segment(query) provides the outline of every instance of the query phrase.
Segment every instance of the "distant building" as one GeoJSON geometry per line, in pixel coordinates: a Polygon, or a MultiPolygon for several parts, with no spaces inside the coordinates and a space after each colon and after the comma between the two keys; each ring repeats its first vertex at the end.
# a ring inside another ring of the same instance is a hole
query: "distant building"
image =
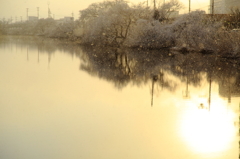
{"type": "Polygon", "coordinates": [[[231,13],[231,9],[234,8],[239,8],[240,10],[240,0],[210,0],[210,4],[209,13],[212,14],[210,13],[219,14],[227,14],[231,13]],[[212,11],[214,7],[214,12],[212,12],[212,11]]]}
{"type": "Polygon", "coordinates": [[[38,17],[34,16],[28,16],[28,20],[31,21],[37,21],[38,19],[38,17]]]}
{"type": "Polygon", "coordinates": [[[74,18],[72,17],[65,17],[63,18],[64,22],[69,22],[74,21],[74,18]]]}
{"type": "Polygon", "coordinates": [[[66,17],[62,18],[58,20],[56,20],[57,24],[62,24],[72,22],[74,21],[74,18],[72,17],[66,17]]]}

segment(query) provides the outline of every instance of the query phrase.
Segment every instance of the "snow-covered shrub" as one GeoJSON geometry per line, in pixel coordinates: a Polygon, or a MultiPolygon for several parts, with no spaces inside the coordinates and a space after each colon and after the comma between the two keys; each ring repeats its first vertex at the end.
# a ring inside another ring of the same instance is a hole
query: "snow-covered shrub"
{"type": "Polygon", "coordinates": [[[220,55],[227,55],[227,56],[235,54],[235,55],[239,54],[240,48],[239,50],[240,40],[239,35],[240,33],[236,32],[236,33],[225,30],[223,26],[223,21],[219,20],[215,20],[214,17],[206,16],[202,11],[196,11],[189,14],[184,15],[180,17],[172,23],[170,27],[174,33],[176,37],[176,45],[180,47],[185,47],[192,50],[197,51],[210,51],[220,55]]]}
{"type": "Polygon", "coordinates": [[[216,37],[216,33],[220,32],[221,28],[221,23],[211,21],[205,17],[204,12],[200,11],[196,11],[181,16],[171,23],[162,23],[158,21],[139,20],[137,24],[133,30],[134,30],[130,37],[129,37],[127,41],[127,45],[134,47],[155,48],[171,47],[176,46],[181,47],[190,48],[194,50],[205,50],[203,49],[211,50],[216,45],[215,41],[216,37]]]}
{"type": "Polygon", "coordinates": [[[68,23],[64,23],[53,26],[48,28],[45,33],[46,36],[54,38],[67,38],[73,35],[74,23],[75,22],[70,22],[68,23]]]}
{"type": "Polygon", "coordinates": [[[158,21],[151,21],[143,20],[139,20],[137,24],[133,30],[134,30],[129,38],[125,44],[126,45],[133,47],[137,47],[150,48],[154,49],[159,48],[170,47],[175,45],[175,41],[174,34],[172,34],[171,29],[166,24],[162,24],[158,21]]]}
{"type": "Polygon", "coordinates": [[[237,6],[236,8],[231,8],[231,12],[230,15],[226,16],[226,18],[224,22],[224,26],[228,28],[229,29],[240,28],[240,10],[237,6]]]}
{"type": "Polygon", "coordinates": [[[175,35],[176,41],[176,45],[180,47],[185,47],[190,48],[196,50],[203,49],[212,50],[215,44],[214,40],[215,40],[217,34],[221,28],[221,23],[212,21],[205,16],[204,12],[200,11],[196,11],[189,14],[187,14],[183,15],[175,20],[169,27],[170,27],[172,31],[175,35]]]}
{"type": "Polygon", "coordinates": [[[97,44],[102,44],[113,45],[117,44],[118,45],[124,43],[124,42],[131,33],[133,27],[136,23],[136,21],[140,18],[145,18],[149,16],[150,15],[146,13],[150,10],[148,8],[144,8],[140,6],[141,5],[137,6],[130,7],[126,2],[122,1],[118,1],[116,2],[110,2],[115,4],[111,5],[107,5],[105,9],[101,9],[101,10],[97,12],[97,16],[96,17],[88,18],[88,20],[84,22],[85,27],[84,28],[84,33],[82,37],[82,43],[97,44]]]}
{"type": "Polygon", "coordinates": [[[55,28],[56,24],[57,23],[53,20],[55,19],[49,18],[45,19],[39,19],[37,22],[37,23],[34,28],[35,34],[40,35],[46,35],[46,37],[49,33],[50,32],[55,28]]]}

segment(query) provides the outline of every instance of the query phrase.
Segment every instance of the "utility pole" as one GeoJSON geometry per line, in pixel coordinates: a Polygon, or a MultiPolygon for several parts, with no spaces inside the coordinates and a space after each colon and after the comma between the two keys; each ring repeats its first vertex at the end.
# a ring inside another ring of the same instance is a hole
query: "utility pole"
{"type": "Polygon", "coordinates": [[[72,10],[72,19],[74,22],[74,14],[72,10]]]}
{"type": "Polygon", "coordinates": [[[156,10],[156,0],[154,0],[154,10],[156,10]]]}
{"type": "Polygon", "coordinates": [[[211,3],[212,9],[212,15],[214,15],[214,0],[212,0],[212,5],[211,3]]]}
{"type": "Polygon", "coordinates": [[[39,20],[39,7],[37,7],[37,16],[39,20]]]}
{"type": "Polygon", "coordinates": [[[28,8],[26,8],[27,18],[26,16],[28,22],[28,8]]]}
{"type": "Polygon", "coordinates": [[[191,11],[191,0],[189,0],[189,14],[191,11]]]}
{"type": "Polygon", "coordinates": [[[51,12],[49,7],[50,3],[48,1],[48,18],[53,18],[51,16],[51,12]]]}

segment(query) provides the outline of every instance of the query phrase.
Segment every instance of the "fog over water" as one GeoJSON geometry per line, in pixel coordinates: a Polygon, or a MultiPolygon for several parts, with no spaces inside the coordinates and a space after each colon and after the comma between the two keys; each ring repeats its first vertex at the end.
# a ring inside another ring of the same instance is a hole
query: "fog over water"
{"type": "Polygon", "coordinates": [[[0,36],[0,43],[0,159],[74,159],[119,159],[149,159],[237,159],[239,154],[239,116],[240,86],[239,61],[192,53],[185,55],[180,54],[173,57],[169,54],[169,50],[157,50],[153,51],[137,49],[80,46],[69,41],[27,36],[0,36]]]}

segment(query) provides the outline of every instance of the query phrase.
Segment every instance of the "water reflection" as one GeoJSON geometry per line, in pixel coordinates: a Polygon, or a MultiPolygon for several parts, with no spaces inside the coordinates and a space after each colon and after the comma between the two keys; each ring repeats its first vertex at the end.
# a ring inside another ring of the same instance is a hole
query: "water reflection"
{"type": "MultiPolygon", "coordinates": [[[[234,156],[233,152],[238,153],[237,139],[238,131],[238,121],[240,89],[240,64],[239,60],[231,60],[220,58],[214,55],[202,55],[193,53],[185,55],[181,54],[173,54],[167,50],[151,50],[116,48],[89,46],[81,46],[64,40],[48,39],[36,37],[0,37],[0,48],[14,53],[14,47],[17,52],[23,53],[24,59],[28,61],[30,67],[33,61],[39,65],[47,61],[48,69],[55,70],[49,66],[56,61],[57,57],[61,54],[79,59],[78,68],[78,72],[70,73],[66,75],[56,72],[54,77],[50,78],[51,74],[44,73],[49,75],[45,77],[43,73],[38,76],[40,79],[44,78],[50,80],[47,88],[37,78],[28,82],[37,87],[44,87],[41,89],[47,89],[52,86],[52,93],[44,92],[50,96],[43,99],[50,100],[54,108],[54,103],[58,103],[56,106],[62,105],[57,100],[68,98],[71,102],[67,100],[62,102],[76,111],[66,114],[62,112],[58,114],[52,111],[54,117],[58,120],[62,121],[67,119],[59,117],[66,115],[73,124],[81,119],[91,124],[80,123],[87,126],[87,130],[94,130],[89,134],[76,124],[72,125],[78,127],[79,131],[70,126],[70,129],[80,134],[83,131],[88,142],[84,142],[83,138],[75,136],[80,141],[88,145],[89,151],[93,154],[103,150],[101,146],[105,137],[109,144],[104,144],[112,154],[117,153],[118,146],[112,148],[113,140],[120,147],[122,151],[134,154],[139,157],[133,147],[128,146],[131,151],[121,145],[129,145],[132,138],[128,141],[124,137],[116,139],[112,136],[128,136],[135,137],[134,143],[137,143],[139,148],[146,153],[144,158],[159,158],[163,156],[167,158],[223,158],[227,156],[234,156]],[[79,99],[86,101],[81,105],[88,105],[85,107],[71,107],[72,104],[78,105],[79,99]],[[168,148],[166,153],[161,151],[167,146],[172,147],[172,144],[179,145],[174,148],[168,148]],[[93,80],[94,82],[85,86],[83,83],[88,80],[93,80]],[[97,145],[92,149],[90,142],[97,145]],[[174,151],[178,155],[170,156],[174,151]],[[100,131],[100,134],[95,134],[94,131],[100,131]],[[64,96],[58,96],[57,93],[64,94],[64,96]],[[66,80],[67,86],[62,85],[66,80]],[[104,124],[105,130],[100,128],[104,124]],[[121,132],[126,128],[128,132],[121,132]],[[89,97],[88,94],[97,94],[89,97]],[[72,82],[73,78],[79,80],[72,82]],[[79,112],[82,117],[77,117],[79,112]],[[110,89],[112,86],[116,92],[110,89]],[[154,152],[149,149],[154,148],[154,152]],[[153,153],[158,155],[148,155],[153,153]],[[86,77],[86,74],[92,78],[86,77]],[[102,95],[107,92],[106,96],[102,95]],[[89,91],[92,87],[96,87],[89,91]],[[101,103],[105,103],[97,107],[101,103]],[[123,124],[120,120],[124,120],[123,124]],[[106,132],[108,136],[104,135],[106,132]],[[77,76],[78,73],[82,74],[77,76]]],[[[61,71],[70,64],[64,63],[64,59],[58,59],[61,71]]],[[[44,105],[41,100],[38,100],[39,106],[44,105]]],[[[106,151],[101,158],[111,158],[105,156],[106,151]]],[[[54,123],[52,118],[48,117],[49,121],[54,123]]],[[[71,132],[64,132],[71,136],[71,132]]],[[[39,96],[45,96],[41,94],[36,93],[39,96]]],[[[36,90],[31,87],[34,93],[36,90]]],[[[24,116],[24,112],[19,113],[24,116]]],[[[58,126],[57,130],[62,130],[58,126]]],[[[64,109],[65,105],[60,107],[64,109]]],[[[46,110],[40,110],[41,113],[46,110]]],[[[78,145],[76,147],[83,147],[78,145]]]]}

